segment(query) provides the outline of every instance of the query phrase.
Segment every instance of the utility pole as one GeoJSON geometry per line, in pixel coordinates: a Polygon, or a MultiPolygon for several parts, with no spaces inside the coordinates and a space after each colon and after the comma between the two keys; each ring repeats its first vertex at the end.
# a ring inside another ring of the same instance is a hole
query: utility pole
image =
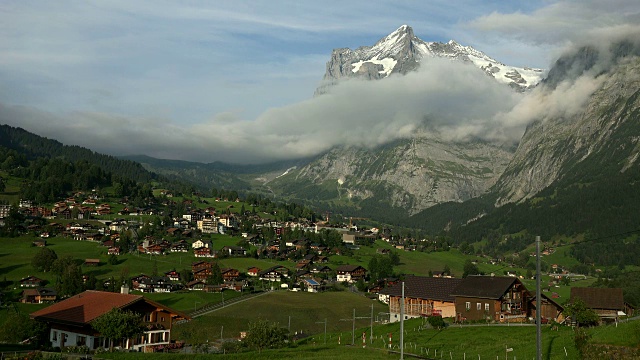
{"type": "Polygon", "coordinates": [[[405,291],[404,287],[405,283],[403,281],[402,284],[402,288],[400,310],[400,360],[404,360],[404,341],[403,337],[404,333],[404,315],[405,291]]]}
{"type": "Polygon", "coordinates": [[[355,307],[353,310],[353,314],[352,331],[352,346],[356,345],[355,344],[355,307]]]}
{"type": "Polygon", "coordinates": [[[327,326],[327,319],[325,318],[324,322],[316,322],[316,324],[319,324],[324,323],[324,344],[326,345],[327,326]]]}
{"type": "Polygon", "coordinates": [[[374,307],[372,302],[371,307],[370,325],[370,344],[374,343],[373,342],[373,309],[374,307]]]}
{"type": "Polygon", "coordinates": [[[542,306],[541,287],[541,270],[540,247],[540,236],[536,236],[536,330],[537,360],[542,360],[541,319],[541,310],[542,306]]]}
{"type": "MultiPolygon", "coordinates": [[[[354,307],[353,311],[353,315],[351,319],[340,319],[340,321],[352,321],[352,345],[355,345],[355,323],[356,319],[371,319],[374,317],[356,317],[356,310],[354,307]]],[[[371,326],[372,328],[372,323],[371,326]]]]}

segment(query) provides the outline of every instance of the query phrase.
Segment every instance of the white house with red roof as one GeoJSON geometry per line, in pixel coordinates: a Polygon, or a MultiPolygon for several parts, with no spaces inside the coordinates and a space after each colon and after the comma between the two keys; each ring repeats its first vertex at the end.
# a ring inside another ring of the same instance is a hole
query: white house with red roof
{"type": "Polygon", "coordinates": [[[153,349],[153,346],[170,344],[171,338],[171,327],[177,320],[190,319],[187,315],[139,295],[89,290],[35,312],[30,315],[32,319],[46,323],[50,326],[50,340],[53,347],[78,346],[86,346],[90,349],[95,349],[99,347],[109,347],[109,340],[102,337],[91,325],[95,319],[115,308],[140,314],[141,319],[148,329],[140,337],[125,340],[112,339],[123,348],[136,351],[153,349]]]}

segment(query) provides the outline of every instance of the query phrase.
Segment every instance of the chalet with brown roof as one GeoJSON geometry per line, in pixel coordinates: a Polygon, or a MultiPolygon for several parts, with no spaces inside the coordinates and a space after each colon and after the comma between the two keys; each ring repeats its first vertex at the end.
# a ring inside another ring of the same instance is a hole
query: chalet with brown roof
{"type": "Polygon", "coordinates": [[[624,316],[631,316],[633,312],[632,308],[624,302],[623,291],[621,288],[598,288],[576,287],[572,287],[569,302],[573,302],[577,299],[581,299],[587,307],[595,311],[603,322],[618,321],[619,317],[624,316]]]}
{"type": "Polygon", "coordinates": [[[207,258],[215,257],[215,256],[211,248],[203,247],[199,248],[194,249],[194,253],[195,257],[209,257],[207,258]]]}
{"type": "Polygon", "coordinates": [[[367,270],[361,266],[357,265],[341,265],[336,268],[337,277],[337,281],[340,282],[354,283],[361,279],[364,279],[367,273],[367,270]]]}
{"type": "MultiPolygon", "coordinates": [[[[559,304],[543,293],[541,295],[541,318],[543,321],[550,320],[548,321],[562,322],[564,319],[564,313],[563,315],[564,308],[559,304]]],[[[529,301],[529,308],[530,312],[529,317],[536,318],[537,304],[537,296],[534,295],[529,301]]]]}
{"type": "MultiPolygon", "coordinates": [[[[451,294],[454,289],[461,283],[462,279],[425,277],[419,276],[406,276],[404,283],[404,311],[405,319],[435,315],[445,317],[456,317],[455,299],[451,294]]],[[[388,299],[390,318],[390,322],[395,322],[400,320],[401,307],[402,301],[402,283],[395,283],[395,284],[385,288],[379,292],[379,297],[384,300],[388,299]]]]}
{"type": "Polygon", "coordinates": [[[298,270],[307,269],[310,267],[311,263],[311,261],[309,260],[301,260],[297,262],[295,268],[298,270]]]}
{"type": "Polygon", "coordinates": [[[30,315],[32,319],[45,323],[50,327],[49,339],[53,347],[78,346],[86,346],[90,349],[110,346],[109,340],[103,338],[91,325],[95,319],[115,308],[140,314],[141,319],[148,329],[144,334],[138,337],[129,339],[113,339],[114,345],[118,345],[125,349],[137,351],[144,350],[146,346],[165,345],[171,343],[171,330],[174,323],[179,320],[190,319],[187,315],[139,295],[124,294],[89,290],[35,312],[30,315]]]}
{"type": "Polygon", "coordinates": [[[247,250],[242,247],[238,246],[224,246],[220,251],[226,255],[231,256],[244,256],[246,255],[246,251],[247,250]]]}
{"type": "Polygon", "coordinates": [[[224,282],[227,283],[236,281],[239,277],[240,276],[240,272],[236,269],[230,268],[224,268],[226,269],[221,269],[221,272],[223,279],[224,282]]]}
{"type": "Polygon", "coordinates": [[[118,255],[118,257],[121,253],[121,251],[120,247],[109,247],[107,253],[109,255],[118,255]]]}
{"type": "Polygon", "coordinates": [[[167,234],[172,235],[170,236],[175,236],[175,234],[180,232],[180,229],[173,227],[171,228],[169,228],[166,230],[167,234]]]}
{"type": "Polygon", "coordinates": [[[42,286],[44,280],[41,279],[34,276],[29,276],[20,280],[20,287],[33,287],[33,288],[42,286]]]}
{"type": "Polygon", "coordinates": [[[200,291],[204,290],[206,284],[204,280],[194,280],[192,281],[187,283],[186,285],[187,289],[191,290],[200,291]]]}
{"type": "Polygon", "coordinates": [[[316,265],[312,265],[310,269],[310,272],[316,274],[327,274],[331,273],[332,270],[328,266],[320,264],[314,264],[316,265]]]}
{"type": "Polygon", "coordinates": [[[258,276],[260,280],[265,280],[275,282],[279,282],[288,277],[288,269],[280,265],[275,266],[260,272],[258,276]]]}
{"type": "Polygon", "coordinates": [[[250,267],[247,271],[248,276],[257,277],[261,270],[260,268],[256,267],[250,267]]]}
{"type": "Polygon", "coordinates": [[[210,268],[205,268],[193,272],[193,276],[194,280],[198,280],[205,281],[212,275],[212,269],[210,268]]]}
{"type": "Polygon", "coordinates": [[[172,271],[165,272],[164,275],[170,279],[168,280],[175,281],[180,281],[181,279],[180,273],[179,272],[175,270],[170,270],[172,271]]]}
{"type": "Polygon", "coordinates": [[[86,266],[98,266],[100,264],[100,260],[98,259],[85,259],[84,264],[86,266]]]}
{"type": "Polygon", "coordinates": [[[132,288],[135,290],[140,290],[140,283],[145,279],[151,278],[150,277],[150,276],[143,274],[141,274],[137,276],[131,278],[132,288]]]}
{"type": "Polygon", "coordinates": [[[188,243],[184,240],[180,240],[180,241],[172,245],[171,244],[170,251],[173,252],[188,252],[190,247],[188,243]]]}
{"type": "Polygon", "coordinates": [[[527,320],[530,293],[518,278],[514,277],[482,276],[468,276],[450,293],[455,299],[456,316],[457,321],[470,320],[484,320],[500,322],[523,322],[527,320]]]}
{"type": "Polygon", "coordinates": [[[191,264],[192,273],[194,273],[202,269],[207,269],[211,270],[212,266],[212,263],[207,261],[198,261],[191,264]]]}
{"type": "Polygon", "coordinates": [[[36,303],[38,304],[43,303],[53,302],[57,300],[57,294],[55,290],[51,288],[38,288],[34,289],[27,289],[23,290],[22,294],[21,303],[36,303]]]}

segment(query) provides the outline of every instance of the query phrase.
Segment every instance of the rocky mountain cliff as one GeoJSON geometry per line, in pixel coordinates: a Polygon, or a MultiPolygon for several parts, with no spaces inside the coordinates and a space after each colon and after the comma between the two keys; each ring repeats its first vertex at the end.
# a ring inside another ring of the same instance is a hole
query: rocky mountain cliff
{"type": "Polygon", "coordinates": [[[436,57],[447,58],[471,63],[500,82],[507,84],[520,91],[531,88],[541,80],[544,74],[543,70],[531,68],[520,68],[506,65],[469,46],[463,46],[452,40],[446,43],[436,42],[426,42],[415,36],[412,28],[406,25],[402,26],[370,47],[365,45],[354,50],[347,48],[334,49],[328,62],[322,85],[316,90],[316,94],[321,94],[327,91],[330,86],[340,80],[347,78],[358,78],[372,80],[382,79],[394,74],[404,74],[418,68],[422,59],[426,57],[436,57]]]}
{"type": "Polygon", "coordinates": [[[330,203],[359,209],[364,206],[376,208],[390,207],[403,210],[412,214],[439,203],[451,201],[460,202],[483,194],[493,185],[512,157],[512,151],[486,142],[456,143],[445,142],[430,133],[419,133],[413,140],[402,140],[377,149],[347,148],[336,148],[305,166],[289,170],[266,184],[274,192],[286,197],[308,200],[326,205],[330,203]]]}
{"type": "Polygon", "coordinates": [[[559,59],[544,83],[542,91],[549,93],[562,85],[566,88],[573,88],[593,86],[594,90],[577,112],[563,116],[554,115],[543,117],[528,127],[511,162],[493,189],[499,196],[496,205],[529,199],[548,186],[568,176],[592,177],[601,172],[607,176],[615,176],[638,164],[640,153],[640,132],[637,124],[640,106],[640,49],[627,42],[613,44],[606,54],[594,48],[586,47],[559,59]]]}

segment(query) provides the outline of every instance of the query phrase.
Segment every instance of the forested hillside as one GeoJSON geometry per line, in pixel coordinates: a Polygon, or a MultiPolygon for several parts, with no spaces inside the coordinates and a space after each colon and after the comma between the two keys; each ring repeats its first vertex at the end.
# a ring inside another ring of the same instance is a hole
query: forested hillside
{"type": "MultiPolygon", "coordinates": [[[[107,172],[139,182],[149,182],[159,177],[157,175],[144,169],[140,164],[133,161],[126,160],[122,160],[112,156],[97,153],[82,147],[64,145],[57,141],[36,135],[19,128],[12,127],[7,125],[0,125],[0,146],[6,149],[2,151],[15,150],[17,154],[24,154],[24,159],[31,160],[39,157],[52,158],[59,158],[69,162],[84,161],[96,165],[107,172]]],[[[8,161],[5,167],[11,166],[11,162],[18,161],[14,156],[8,157],[3,161],[8,161]]]]}

